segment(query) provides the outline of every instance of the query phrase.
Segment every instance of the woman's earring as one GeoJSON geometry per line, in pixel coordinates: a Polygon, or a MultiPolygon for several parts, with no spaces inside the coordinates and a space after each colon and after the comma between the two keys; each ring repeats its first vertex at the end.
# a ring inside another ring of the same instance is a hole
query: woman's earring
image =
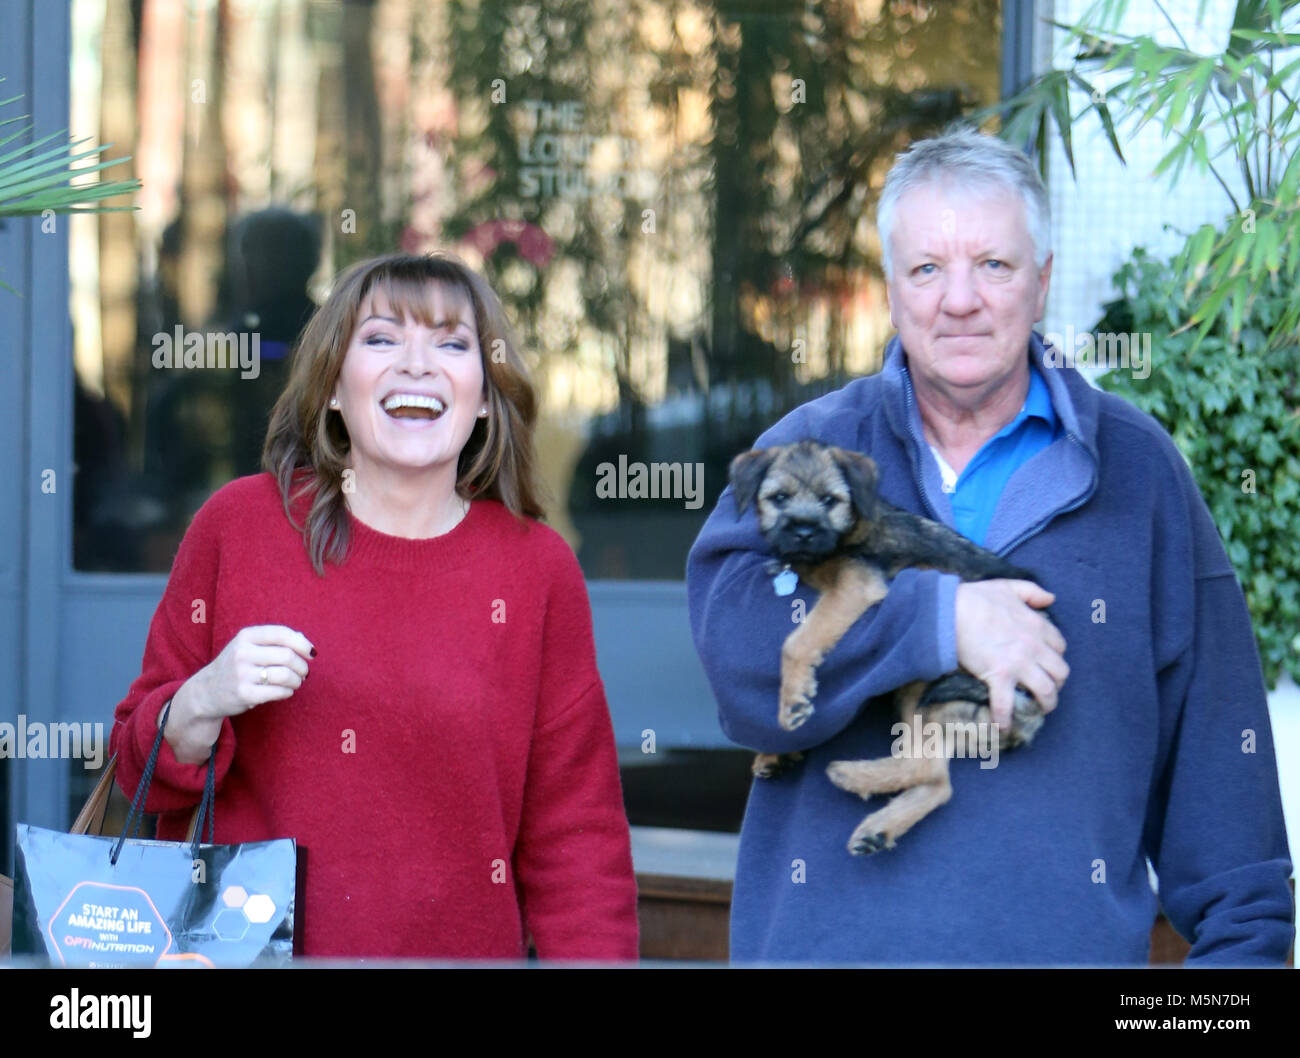
{"type": "Polygon", "coordinates": [[[483,405],[478,414],[478,417],[483,418],[487,417],[488,413],[488,409],[487,405],[483,405]]]}
{"type": "Polygon", "coordinates": [[[337,397],[331,397],[329,403],[329,407],[333,409],[338,409],[340,406],[339,401],[337,397]]]}

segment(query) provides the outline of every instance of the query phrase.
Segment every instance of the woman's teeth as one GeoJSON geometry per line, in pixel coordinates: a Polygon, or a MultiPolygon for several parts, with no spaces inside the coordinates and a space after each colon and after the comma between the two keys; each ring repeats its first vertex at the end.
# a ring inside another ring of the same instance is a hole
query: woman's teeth
{"type": "Polygon", "coordinates": [[[394,394],[382,401],[382,407],[391,417],[406,418],[422,418],[433,419],[439,417],[446,408],[437,397],[417,394],[394,394]]]}

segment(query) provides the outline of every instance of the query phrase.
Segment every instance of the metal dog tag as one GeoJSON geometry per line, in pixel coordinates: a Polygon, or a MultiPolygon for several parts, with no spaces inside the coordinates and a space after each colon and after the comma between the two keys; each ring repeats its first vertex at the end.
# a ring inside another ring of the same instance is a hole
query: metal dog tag
{"type": "Polygon", "coordinates": [[[785,597],[792,594],[797,586],[799,577],[790,567],[786,567],[773,578],[773,587],[776,595],[785,597]]]}

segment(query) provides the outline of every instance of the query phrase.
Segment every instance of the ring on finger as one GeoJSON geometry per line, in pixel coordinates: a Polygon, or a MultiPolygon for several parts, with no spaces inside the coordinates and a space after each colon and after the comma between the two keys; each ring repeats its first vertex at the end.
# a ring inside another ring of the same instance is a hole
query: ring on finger
{"type": "Polygon", "coordinates": [[[268,668],[264,667],[261,670],[258,682],[263,685],[268,684],[268,668]]]}

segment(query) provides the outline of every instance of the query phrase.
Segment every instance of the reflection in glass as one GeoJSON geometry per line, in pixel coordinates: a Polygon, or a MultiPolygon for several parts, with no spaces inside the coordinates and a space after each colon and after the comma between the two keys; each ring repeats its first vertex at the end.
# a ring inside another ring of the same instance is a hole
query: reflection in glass
{"type": "Polygon", "coordinates": [[[728,460],[789,409],[877,366],[889,326],[871,216],[875,195],[895,151],[998,96],[1000,5],[996,0],[863,0],[809,4],[549,0],[543,3],[292,0],[197,2],[74,0],[73,129],[129,152],[144,186],[137,213],[74,218],[71,269],[77,376],[74,566],[85,570],[166,571],[193,510],[232,476],[256,472],[267,411],[282,385],[290,348],[324,282],[353,260],[392,250],[452,249],[485,272],[512,314],[544,399],[538,442],[552,516],[592,578],[680,579],[690,543],[723,487],[728,460]]]}

